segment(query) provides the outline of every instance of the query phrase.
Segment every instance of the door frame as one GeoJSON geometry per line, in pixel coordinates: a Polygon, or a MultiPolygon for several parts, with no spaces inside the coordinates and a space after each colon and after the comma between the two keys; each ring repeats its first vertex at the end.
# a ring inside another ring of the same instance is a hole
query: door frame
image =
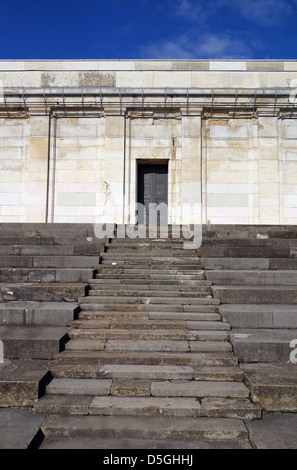
{"type": "MultiPolygon", "coordinates": [[[[139,166],[144,165],[166,165],[167,167],[167,207],[169,207],[169,169],[170,159],[136,159],[135,172],[135,183],[136,181],[135,188],[135,221],[137,225],[138,221],[137,223],[136,210],[136,205],[138,201],[138,188],[139,190],[138,172],[139,166]]],[[[169,217],[169,213],[167,213],[167,217],[169,217]]]]}

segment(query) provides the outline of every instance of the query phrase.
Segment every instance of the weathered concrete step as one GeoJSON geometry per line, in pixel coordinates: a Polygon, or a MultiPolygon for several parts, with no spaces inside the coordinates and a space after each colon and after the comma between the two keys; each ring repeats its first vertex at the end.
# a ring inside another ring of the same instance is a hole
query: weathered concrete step
{"type": "Polygon", "coordinates": [[[170,339],[172,341],[196,341],[198,334],[189,332],[186,330],[145,330],[136,328],[132,330],[118,329],[100,329],[74,329],[69,332],[70,339],[95,339],[108,340],[112,339],[119,340],[123,339],[146,340],[166,340],[170,339]]]}
{"type": "Polygon", "coordinates": [[[132,296],[155,297],[159,297],[162,292],[162,298],[166,298],[187,297],[196,298],[205,297],[210,295],[211,291],[209,287],[199,286],[199,288],[187,288],[186,285],[184,291],[181,286],[178,288],[168,290],[164,288],[163,289],[155,290],[154,287],[146,289],[142,289],[140,285],[140,290],[123,286],[122,288],[104,289],[100,289],[96,288],[89,291],[89,296],[99,296],[104,302],[104,298],[110,296],[127,297],[132,296]]]}
{"type": "MultiPolygon", "coordinates": [[[[154,439],[111,438],[107,439],[103,438],[81,437],[73,438],[45,438],[38,449],[79,449],[83,450],[92,449],[124,449],[128,450],[133,449],[143,451],[143,449],[178,449],[180,446],[180,440],[170,439],[154,439]]],[[[240,450],[247,449],[253,449],[248,439],[221,439],[213,440],[202,439],[196,440],[188,439],[183,441],[183,449],[236,449],[240,450]]]]}
{"type": "Polygon", "coordinates": [[[0,446],[1,450],[6,449],[7,451],[16,450],[21,450],[36,449],[36,445],[40,437],[40,426],[44,420],[44,416],[35,416],[30,409],[10,408],[0,408],[0,433],[1,437],[0,446]]]}
{"type": "Polygon", "coordinates": [[[149,379],[162,380],[175,380],[184,379],[188,380],[192,379],[206,381],[226,381],[243,382],[245,376],[241,368],[237,366],[226,366],[222,365],[216,366],[192,365],[148,364],[134,364],[116,363],[100,365],[96,364],[65,364],[55,361],[50,364],[50,371],[54,378],[74,378],[78,379],[113,378],[149,379]]]}
{"type": "Polygon", "coordinates": [[[198,333],[198,330],[203,331],[207,330],[216,331],[229,331],[230,329],[230,325],[231,324],[220,321],[186,321],[186,327],[190,330],[196,330],[198,333]]]}
{"type": "Polygon", "coordinates": [[[86,284],[76,283],[22,283],[7,284],[0,284],[0,302],[11,301],[16,301],[21,300],[25,301],[56,302],[62,301],[77,302],[78,298],[85,295],[87,286],[86,284]]]}
{"type": "Polygon", "coordinates": [[[162,380],[166,379],[171,380],[179,379],[186,380],[192,380],[194,377],[194,371],[192,367],[186,366],[153,365],[146,365],[145,367],[142,365],[130,365],[106,364],[100,367],[98,373],[100,377],[105,378],[142,379],[149,379],[162,380]]]}
{"type": "Polygon", "coordinates": [[[100,264],[95,264],[94,267],[95,269],[100,270],[100,266],[108,266],[123,267],[133,269],[142,269],[155,268],[160,270],[162,269],[166,270],[175,268],[177,269],[192,270],[195,268],[200,271],[202,268],[200,261],[194,260],[175,260],[169,261],[163,260],[160,258],[153,262],[151,260],[147,261],[142,259],[135,260],[137,259],[126,260],[128,259],[120,260],[112,260],[102,259],[100,264]]]}
{"type": "Polygon", "coordinates": [[[95,270],[88,268],[68,268],[70,269],[62,268],[11,268],[1,268],[0,275],[0,283],[46,283],[64,282],[75,283],[86,282],[95,275],[95,270]]]}
{"type": "Polygon", "coordinates": [[[157,321],[138,319],[136,323],[134,318],[132,317],[133,321],[131,321],[120,319],[101,319],[87,320],[81,319],[75,320],[72,324],[72,328],[93,329],[99,328],[100,329],[105,328],[116,329],[129,330],[133,330],[136,326],[138,330],[142,329],[147,330],[174,329],[181,330],[186,330],[186,321],[169,321],[163,320],[157,321]]]}
{"type": "Polygon", "coordinates": [[[157,281],[164,282],[170,281],[173,282],[199,282],[203,281],[208,283],[203,272],[200,274],[150,274],[141,270],[141,272],[132,274],[126,271],[126,272],[121,274],[113,273],[105,274],[101,272],[96,275],[95,279],[92,279],[92,282],[97,281],[95,280],[108,282],[112,280],[121,282],[123,280],[130,282],[134,280],[140,280],[144,283],[148,281],[159,282],[157,281]]]}
{"type": "Polygon", "coordinates": [[[261,411],[259,407],[246,399],[222,398],[205,398],[200,401],[194,398],[174,398],[152,397],[119,397],[113,396],[107,397],[101,396],[95,397],[91,396],[71,395],[54,396],[43,396],[34,407],[34,413],[47,415],[52,414],[77,415],[123,416],[157,416],[198,417],[200,416],[216,418],[237,418],[249,420],[256,419],[261,417],[261,411]]]}
{"type": "Polygon", "coordinates": [[[241,367],[245,374],[246,378],[246,384],[250,387],[252,400],[259,405],[265,410],[271,412],[297,412],[297,368],[295,363],[269,363],[251,364],[242,364],[241,367]]]}
{"type": "Polygon", "coordinates": [[[102,305],[110,304],[119,306],[121,304],[120,308],[124,309],[125,305],[132,304],[142,304],[150,306],[154,304],[162,305],[163,304],[167,305],[171,304],[178,305],[190,305],[194,308],[194,305],[219,305],[219,300],[211,298],[188,297],[184,296],[163,298],[165,297],[152,297],[154,296],[146,297],[136,297],[138,296],[133,297],[125,296],[125,300],[123,303],[123,298],[114,296],[97,296],[93,296],[85,297],[79,297],[79,302],[81,309],[84,309],[86,304],[89,304],[88,309],[90,304],[97,305],[97,309],[100,309],[102,305]]]}
{"type": "Polygon", "coordinates": [[[228,382],[226,381],[235,382],[244,382],[244,374],[242,370],[237,366],[221,366],[223,365],[217,366],[210,366],[196,365],[198,366],[193,366],[194,370],[194,376],[195,380],[202,381],[219,381],[228,382]]]}
{"type": "Polygon", "coordinates": [[[176,352],[227,352],[232,350],[231,344],[229,342],[221,341],[197,341],[175,340],[159,340],[108,340],[105,346],[105,351],[143,351],[176,352]]]}
{"type": "Polygon", "coordinates": [[[149,312],[148,316],[150,320],[183,320],[192,322],[193,321],[220,321],[221,317],[218,313],[210,312],[159,312],[149,312]]]}
{"type": "Polygon", "coordinates": [[[100,297],[101,302],[97,301],[93,301],[94,297],[86,297],[79,301],[79,305],[82,311],[91,311],[101,313],[112,311],[119,313],[138,312],[144,313],[149,312],[157,312],[161,313],[172,312],[192,312],[196,313],[201,312],[205,313],[207,312],[214,313],[218,312],[218,307],[219,303],[218,299],[199,298],[199,305],[196,301],[194,305],[190,303],[183,303],[179,302],[175,304],[167,303],[169,304],[160,304],[151,302],[154,298],[148,300],[147,303],[124,303],[122,298],[122,303],[103,303],[100,297]]]}
{"type": "Polygon", "coordinates": [[[84,240],[84,243],[76,240],[76,238],[66,240],[62,243],[63,240],[59,240],[49,237],[45,239],[41,239],[32,237],[28,238],[14,238],[14,241],[18,241],[20,243],[10,244],[4,244],[5,239],[0,236],[1,245],[0,246],[0,255],[31,256],[85,256],[96,255],[97,260],[103,247],[103,241],[89,240],[84,240]]]}
{"type": "Polygon", "coordinates": [[[244,286],[240,285],[236,286],[214,286],[212,289],[214,297],[220,299],[221,303],[226,304],[269,304],[273,303],[278,304],[297,304],[297,286],[244,286]]]}
{"type": "Polygon", "coordinates": [[[188,269],[190,270],[176,268],[176,269],[169,268],[165,269],[154,268],[148,267],[144,272],[142,268],[130,268],[128,265],[123,267],[115,266],[107,267],[102,265],[98,265],[99,272],[98,273],[99,278],[106,275],[110,275],[115,278],[119,277],[124,274],[127,278],[136,276],[142,278],[142,276],[148,277],[152,279],[165,279],[170,277],[184,279],[196,279],[196,276],[204,275],[204,270],[200,269],[188,269]]]}
{"type": "Polygon", "coordinates": [[[241,257],[260,258],[264,257],[271,258],[285,258],[290,256],[290,247],[266,246],[251,246],[247,247],[246,245],[240,246],[235,246],[223,245],[221,244],[216,246],[203,246],[197,249],[197,254],[202,258],[209,258],[213,257],[230,258],[234,257],[243,258],[241,257]]]}
{"type": "Polygon", "coordinates": [[[174,280],[166,279],[138,279],[136,275],[133,279],[105,279],[99,278],[93,279],[89,279],[89,285],[93,288],[111,288],[118,287],[127,286],[127,288],[136,288],[137,286],[141,289],[146,287],[151,288],[153,287],[163,289],[166,285],[167,290],[181,287],[194,288],[203,287],[212,285],[211,281],[203,280],[186,280],[178,278],[174,280]]]}
{"type": "Polygon", "coordinates": [[[0,303],[0,326],[34,325],[55,326],[70,326],[72,322],[77,316],[80,310],[77,303],[69,302],[41,302],[19,301],[12,301],[10,302],[0,303]]]}
{"type": "Polygon", "coordinates": [[[248,439],[248,433],[244,424],[240,419],[195,417],[180,417],[177,424],[176,417],[171,417],[147,416],[144,421],[143,417],[117,416],[66,416],[52,415],[44,421],[41,428],[46,438],[51,439],[65,437],[84,437],[89,436],[93,438],[111,438],[116,439],[120,438],[153,439],[176,439],[180,441],[184,441],[188,439],[207,439],[211,440],[228,439],[248,439]]]}
{"type": "MultiPolygon", "coordinates": [[[[43,245],[35,244],[10,244],[12,245],[4,244],[6,245],[0,244],[0,255],[5,255],[28,256],[41,256],[39,255],[48,256],[55,256],[59,255],[63,256],[70,256],[74,254],[74,246],[69,244],[70,245],[64,245],[42,244],[43,245]]],[[[32,242],[35,241],[33,237],[32,242]]]]}
{"type": "Polygon", "coordinates": [[[79,315],[79,321],[85,321],[90,320],[94,321],[99,320],[117,322],[123,321],[127,323],[132,321],[135,327],[135,321],[139,322],[143,322],[147,320],[151,322],[158,321],[172,322],[179,321],[216,321],[221,319],[220,315],[216,313],[198,312],[144,312],[143,313],[130,311],[123,312],[121,311],[94,311],[82,310],[79,315]]]}
{"type": "Polygon", "coordinates": [[[278,305],[274,304],[258,305],[253,304],[249,305],[243,304],[226,304],[220,306],[219,310],[225,320],[230,323],[233,328],[249,328],[253,329],[258,328],[297,328],[297,310],[295,305],[288,305],[284,304],[278,305]]]}
{"type": "Polygon", "coordinates": [[[162,365],[163,364],[174,365],[213,366],[235,366],[239,363],[237,358],[232,352],[220,352],[220,355],[215,352],[199,353],[181,352],[137,351],[98,351],[68,350],[66,349],[55,358],[55,364],[124,364],[162,365]]]}
{"type": "Polygon", "coordinates": [[[206,272],[207,279],[211,281],[215,285],[245,285],[268,286],[297,286],[297,272],[290,270],[272,270],[266,271],[240,270],[215,270],[206,272]]]}
{"type": "Polygon", "coordinates": [[[114,311],[110,310],[102,311],[96,309],[94,310],[84,310],[80,312],[79,316],[79,320],[83,321],[87,321],[91,320],[92,321],[101,320],[105,321],[112,320],[120,320],[133,321],[135,324],[135,321],[148,320],[148,312],[143,312],[143,313],[135,311],[114,311]]]}
{"type": "Polygon", "coordinates": [[[4,357],[10,359],[50,359],[60,352],[64,344],[68,337],[68,329],[61,327],[26,326],[25,328],[21,326],[0,326],[0,337],[4,345],[4,357]]]}
{"type": "Polygon", "coordinates": [[[51,268],[55,267],[68,268],[72,267],[75,268],[93,268],[93,266],[99,262],[99,256],[58,256],[54,255],[50,256],[41,256],[11,255],[6,256],[4,255],[0,255],[0,266],[5,267],[20,267],[51,268]]]}
{"type": "Polygon", "coordinates": [[[207,397],[220,397],[245,398],[249,398],[249,390],[243,383],[218,381],[195,381],[179,383],[168,381],[161,382],[153,382],[151,386],[151,392],[152,396],[181,397],[194,397],[198,398],[207,397]]]}
{"type": "Polygon", "coordinates": [[[0,365],[0,399],[1,407],[32,407],[36,401],[36,399],[44,393],[45,385],[51,376],[48,370],[47,362],[43,361],[21,360],[15,361],[6,361],[0,365]]]}
{"type": "Polygon", "coordinates": [[[66,394],[75,395],[91,395],[95,396],[106,395],[108,396],[110,394],[111,390],[112,381],[107,379],[74,379],[54,378],[46,387],[46,394],[51,395],[62,395],[66,394]]]}
{"type": "Polygon", "coordinates": [[[227,341],[229,338],[228,332],[220,330],[219,331],[213,330],[203,330],[189,329],[190,332],[193,333],[197,334],[197,339],[200,341],[227,341]]]}
{"type": "Polygon", "coordinates": [[[93,329],[100,328],[121,329],[132,330],[136,328],[137,330],[142,329],[151,330],[165,329],[182,330],[187,328],[191,330],[220,330],[227,331],[231,329],[229,323],[225,323],[218,321],[209,321],[205,320],[199,321],[190,321],[182,320],[178,321],[172,320],[149,320],[138,319],[137,322],[117,319],[103,319],[85,320],[80,318],[72,323],[72,328],[93,329]]]}
{"type": "MultiPolygon", "coordinates": [[[[169,365],[156,365],[118,364],[90,365],[86,366],[85,364],[68,366],[62,365],[52,364],[50,370],[52,375],[56,378],[69,378],[82,379],[86,378],[93,379],[130,379],[175,380],[183,379],[184,380],[190,380],[194,379],[194,368],[189,366],[169,365]]],[[[243,374],[242,371],[238,370],[243,374]]]]}
{"type": "Polygon", "coordinates": [[[169,250],[170,249],[164,250],[158,249],[146,251],[142,250],[136,250],[130,251],[126,250],[112,250],[110,249],[99,254],[102,259],[123,260],[142,260],[155,262],[158,257],[162,262],[162,260],[170,262],[175,260],[177,261],[181,260],[183,261],[186,259],[190,261],[198,261],[196,250],[169,250]]]}
{"type": "Polygon", "coordinates": [[[247,258],[246,254],[239,258],[229,257],[216,258],[212,258],[202,257],[201,261],[203,268],[208,271],[213,270],[283,270],[283,271],[290,270],[297,270],[297,257],[265,257],[264,252],[260,258],[253,257],[247,258]]]}
{"type": "Polygon", "coordinates": [[[291,341],[297,338],[297,328],[295,329],[235,329],[230,332],[230,340],[233,345],[235,353],[242,362],[288,362],[290,358],[290,354],[292,350],[290,346],[291,341]]]}
{"type": "Polygon", "coordinates": [[[105,340],[99,339],[94,339],[86,338],[88,339],[80,338],[78,339],[73,339],[66,344],[65,347],[66,350],[74,350],[95,351],[104,351],[105,349],[105,344],[106,344],[105,340]]]}
{"type": "Polygon", "coordinates": [[[104,252],[100,252],[100,256],[104,256],[107,255],[111,256],[113,255],[120,258],[131,257],[155,257],[159,256],[169,258],[167,257],[190,258],[198,258],[196,249],[185,249],[181,246],[177,247],[173,247],[164,245],[159,247],[148,247],[141,245],[137,247],[131,246],[113,246],[109,247],[107,245],[104,252]]]}

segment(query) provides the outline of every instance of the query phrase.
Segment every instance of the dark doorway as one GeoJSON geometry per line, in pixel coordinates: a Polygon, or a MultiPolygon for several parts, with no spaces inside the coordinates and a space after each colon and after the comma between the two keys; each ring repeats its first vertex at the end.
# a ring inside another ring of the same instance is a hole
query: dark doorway
{"type": "Polygon", "coordinates": [[[156,222],[158,224],[167,224],[168,185],[168,164],[146,164],[138,163],[137,188],[137,202],[143,205],[144,209],[138,211],[138,215],[137,220],[139,224],[149,224],[149,213],[150,204],[158,205],[162,204],[163,208],[166,206],[165,211],[165,215],[163,212],[161,218],[158,210],[156,222]]]}

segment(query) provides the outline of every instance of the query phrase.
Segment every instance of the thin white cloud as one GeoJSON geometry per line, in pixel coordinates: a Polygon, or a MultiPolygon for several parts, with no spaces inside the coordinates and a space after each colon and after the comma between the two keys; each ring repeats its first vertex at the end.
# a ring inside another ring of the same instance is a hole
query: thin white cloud
{"type": "Polygon", "coordinates": [[[213,59],[218,58],[222,59],[233,58],[233,59],[248,58],[252,57],[252,51],[249,45],[243,41],[235,39],[228,35],[208,34],[194,37],[190,34],[188,35],[183,35],[179,37],[159,43],[151,43],[141,46],[140,53],[143,58],[168,59],[213,59]]]}
{"type": "Polygon", "coordinates": [[[193,22],[206,23],[209,19],[213,19],[223,10],[229,9],[249,21],[260,24],[263,26],[276,26],[281,24],[287,18],[296,13],[297,1],[293,0],[293,4],[288,0],[209,0],[205,2],[201,0],[178,0],[174,5],[173,14],[189,22],[193,22]]]}
{"type": "Polygon", "coordinates": [[[290,15],[294,14],[294,9],[291,4],[286,0],[239,0],[235,1],[231,0],[222,0],[222,4],[225,4],[231,7],[245,18],[255,22],[264,26],[276,26],[281,24],[285,19],[290,17],[290,15]]]}

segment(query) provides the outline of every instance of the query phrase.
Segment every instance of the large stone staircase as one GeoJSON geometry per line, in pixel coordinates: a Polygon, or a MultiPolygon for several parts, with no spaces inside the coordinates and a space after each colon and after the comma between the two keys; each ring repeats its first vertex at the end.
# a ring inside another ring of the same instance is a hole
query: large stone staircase
{"type": "Polygon", "coordinates": [[[96,239],[93,227],[82,225],[42,225],[29,227],[1,227],[0,317],[0,339],[4,342],[6,362],[0,366],[0,402],[2,407],[27,407],[35,418],[44,438],[40,448],[236,448],[251,448],[253,431],[265,414],[275,411],[297,413],[297,365],[289,362],[290,340],[297,337],[296,304],[296,234],[294,228],[282,227],[203,226],[203,243],[200,249],[184,249],[183,238],[174,238],[170,228],[168,238],[128,238],[96,239]]]}
{"type": "Polygon", "coordinates": [[[46,438],[44,446],[50,446],[53,439],[82,438],[88,435],[96,438],[131,439],[130,446],[134,446],[134,440],[153,440],[174,442],[181,439],[186,442],[194,440],[220,442],[228,441],[230,447],[235,439],[244,447],[248,446],[248,433],[243,420],[261,418],[261,408],[250,401],[248,388],[229,339],[230,325],[222,320],[219,310],[219,300],[212,297],[211,282],[207,280],[196,250],[184,250],[182,239],[152,239],[134,240],[115,238],[100,255],[101,263],[96,266],[98,273],[95,279],[89,279],[90,289],[87,296],[79,298],[80,314],[69,333],[70,341],[50,365],[53,380],[47,385],[45,395],[35,405],[33,412],[51,416],[41,425],[46,438]]]}

